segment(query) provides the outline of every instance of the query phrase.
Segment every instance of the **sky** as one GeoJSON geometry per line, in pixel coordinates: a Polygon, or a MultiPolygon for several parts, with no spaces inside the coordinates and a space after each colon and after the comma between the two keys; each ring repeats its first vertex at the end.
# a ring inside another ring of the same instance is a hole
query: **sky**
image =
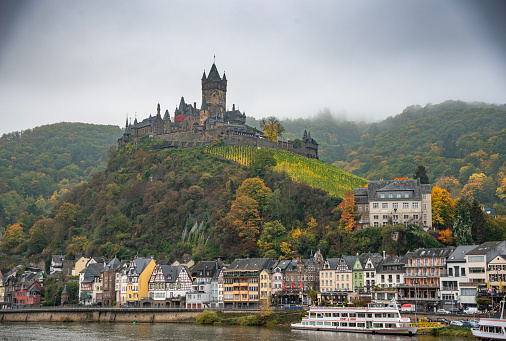
{"type": "Polygon", "coordinates": [[[225,72],[228,80],[227,105],[254,117],[309,118],[326,109],[340,119],[377,121],[399,114],[406,106],[434,104],[447,100],[477,101],[498,104],[506,104],[506,2],[482,0],[415,0],[301,1],[296,0],[260,1],[217,0],[213,1],[52,0],[48,1],[2,0],[0,4],[0,134],[61,122],[80,122],[124,126],[126,117],[142,119],[156,114],[157,103],[172,115],[182,95],[188,103],[201,104],[201,78],[204,71],[208,73],[214,61],[221,75],[225,72]]]}

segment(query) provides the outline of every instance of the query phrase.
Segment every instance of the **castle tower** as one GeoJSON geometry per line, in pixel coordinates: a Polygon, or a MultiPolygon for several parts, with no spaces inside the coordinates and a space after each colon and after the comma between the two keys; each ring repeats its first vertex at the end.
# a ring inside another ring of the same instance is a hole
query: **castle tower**
{"type": "Polygon", "coordinates": [[[226,108],[226,101],[227,81],[225,73],[223,74],[223,78],[221,78],[214,62],[207,78],[205,71],[202,78],[202,102],[206,101],[210,115],[210,116],[217,119],[223,119],[226,108]]]}

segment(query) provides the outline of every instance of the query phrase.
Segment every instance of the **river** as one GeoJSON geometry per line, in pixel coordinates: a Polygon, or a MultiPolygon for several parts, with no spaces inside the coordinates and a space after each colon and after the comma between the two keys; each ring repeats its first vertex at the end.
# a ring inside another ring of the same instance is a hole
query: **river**
{"type": "Polygon", "coordinates": [[[227,340],[234,341],[253,341],[257,340],[282,341],[354,341],[383,340],[388,341],[392,340],[433,341],[456,341],[462,339],[443,337],[437,337],[421,335],[416,337],[390,336],[363,334],[341,333],[318,331],[293,331],[288,328],[274,328],[223,326],[202,326],[190,324],[139,324],[135,325],[129,324],[93,323],[82,324],[72,323],[47,323],[43,324],[31,323],[1,323],[0,328],[0,340],[39,340],[62,341],[71,340],[75,341],[102,340],[156,340],[193,341],[227,340]]]}

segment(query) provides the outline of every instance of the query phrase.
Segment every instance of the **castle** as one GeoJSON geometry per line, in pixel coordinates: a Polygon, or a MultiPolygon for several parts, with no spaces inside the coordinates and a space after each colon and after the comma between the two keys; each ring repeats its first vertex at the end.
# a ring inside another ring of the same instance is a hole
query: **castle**
{"type": "Polygon", "coordinates": [[[184,97],[182,97],[171,118],[168,110],[161,116],[160,104],[158,104],[156,117],[150,116],[139,123],[136,117],[133,124],[127,120],[123,136],[117,141],[120,148],[129,143],[137,144],[141,138],[146,136],[152,140],[161,140],[166,141],[165,147],[189,147],[203,145],[212,145],[217,139],[228,145],[240,145],[253,146],[281,150],[287,150],[311,158],[318,158],[318,143],[305,131],[300,144],[295,145],[290,141],[279,141],[275,142],[267,140],[259,131],[246,125],[246,114],[236,110],[233,103],[231,111],[227,110],[226,98],[227,86],[227,79],[224,72],[221,78],[214,62],[208,75],[204,72],[201,80],[202,90],[202,103],[199,110],[195,101],[192,105],[185,102],[184,97]]]}

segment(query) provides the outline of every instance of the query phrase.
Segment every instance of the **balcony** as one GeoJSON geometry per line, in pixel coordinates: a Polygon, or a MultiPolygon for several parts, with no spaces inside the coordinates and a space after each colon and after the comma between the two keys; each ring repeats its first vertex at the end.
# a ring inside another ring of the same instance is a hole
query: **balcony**
{"type": "Polygon", "coordinates": [[[432,278],[437,278],[447,276],[447,271],[437,272],[433,272],[435,273],[419,271],[417,272],[409,272],[404,275],[406,279],[407,278],[414,278],[418,277],[423,278],[429,277],[432,278]]]}

